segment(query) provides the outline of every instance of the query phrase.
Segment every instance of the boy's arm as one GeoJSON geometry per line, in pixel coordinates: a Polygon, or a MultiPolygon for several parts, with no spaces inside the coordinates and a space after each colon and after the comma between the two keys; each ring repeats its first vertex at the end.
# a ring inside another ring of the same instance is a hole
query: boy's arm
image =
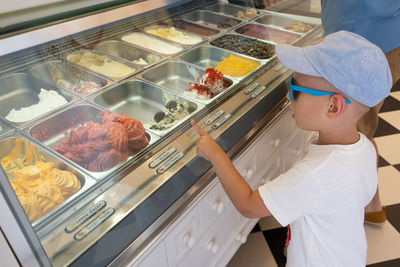
{"type": "Polygon", "coordinates": [[[197,145],[197,154],[202,157],[210,161],[213,165],[216,173],[226,193],[236,208],[243,216],[251,218],[258,218],[271,215],[260,196],[258,190],[253,192],[249,185],[242,177],[236,169],[228,156],[215,142],[211,136],[206,133],[193,119],[191,122],[193,126],[200,135],[197,145]]]}

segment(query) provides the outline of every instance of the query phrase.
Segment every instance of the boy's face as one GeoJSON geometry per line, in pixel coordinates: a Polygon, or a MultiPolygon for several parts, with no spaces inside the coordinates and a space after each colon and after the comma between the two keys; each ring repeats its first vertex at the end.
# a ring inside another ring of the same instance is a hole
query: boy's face
{"type": "MultiPolygon", "coordinates": [[[[306,93],[294,91],[293,100],[290,106],[293,112],[293,116],[295,120],[298,127],[305,130],[316,131],[320,130],[321,125],[323,125],[323,121],[322,121],[325,111],[329,105],[330,96],[314,96],[306,93]]],[[[334,87],[322,78],[306,75],[298,73],[294,73],[294,84],[304,87],[324,91],[335,91],[334,87]]],[[[290,99],[290,92],[287,93],[287,98],[290,99]]]]}

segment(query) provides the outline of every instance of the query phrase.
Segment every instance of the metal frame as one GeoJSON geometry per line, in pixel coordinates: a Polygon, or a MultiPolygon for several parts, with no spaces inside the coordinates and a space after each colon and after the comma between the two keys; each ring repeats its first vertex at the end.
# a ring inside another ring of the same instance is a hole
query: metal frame
{"type": "Polygon", "coordinates": [[[150,0],[142,2],[134,3],[129,5],[92,15],[87,16],[46,27],[41,28],[5,38],[0,40],[0,56],[2,56],[35,46],[87,30],[125,19],[137,15],[174,4],[187,2],[187,0],[150,0]]]}

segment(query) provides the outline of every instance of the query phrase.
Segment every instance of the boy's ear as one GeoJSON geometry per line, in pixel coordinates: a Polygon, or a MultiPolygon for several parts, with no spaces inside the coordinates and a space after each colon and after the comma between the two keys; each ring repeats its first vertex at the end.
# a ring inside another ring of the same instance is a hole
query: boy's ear
{"type": "Polygon", "coordinates": [[[344,111],[345,105],[346,105],[344,97],[338,94],[335,94],[330,97],[329,105],[327,114],[328,116],[328,118],[336,118],[340,116],[344,111]]]}

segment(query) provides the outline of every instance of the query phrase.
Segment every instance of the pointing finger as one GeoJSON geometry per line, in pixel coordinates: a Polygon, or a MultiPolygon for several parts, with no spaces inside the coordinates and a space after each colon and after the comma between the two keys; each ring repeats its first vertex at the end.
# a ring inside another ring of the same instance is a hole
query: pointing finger
{"type": "Polygon", "coordinates": [[[205,131],[193,120],[191,120],[191,123],[193,127],[201,137],[203,135],[206,134],[206,131],[205,131]]]}

